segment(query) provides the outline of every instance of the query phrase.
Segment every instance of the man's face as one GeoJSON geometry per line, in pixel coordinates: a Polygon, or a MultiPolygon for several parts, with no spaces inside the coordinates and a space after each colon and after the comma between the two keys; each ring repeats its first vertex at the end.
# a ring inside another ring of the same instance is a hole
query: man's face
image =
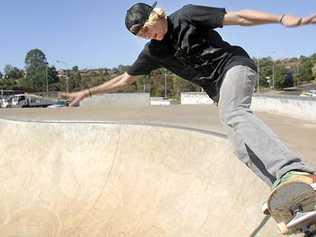
{"type": "Polygon", "coordinates": [[[154,25],[144,25],[137,35],[138,36],[144,39],[152,39],[160,41],[163,39],[166,32],[165,25],[162,20],[158,20],[154,25]]]}

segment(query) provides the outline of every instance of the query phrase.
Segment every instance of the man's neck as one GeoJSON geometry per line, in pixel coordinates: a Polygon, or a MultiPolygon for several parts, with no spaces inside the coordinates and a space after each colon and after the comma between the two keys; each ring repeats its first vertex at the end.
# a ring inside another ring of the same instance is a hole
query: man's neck
{"type": "Polygon", "coordinates": [[[163,26],[164,32],[164,36],[167,34],[168,30],[168,21],[167,17],[163,19],[163,26]]]}

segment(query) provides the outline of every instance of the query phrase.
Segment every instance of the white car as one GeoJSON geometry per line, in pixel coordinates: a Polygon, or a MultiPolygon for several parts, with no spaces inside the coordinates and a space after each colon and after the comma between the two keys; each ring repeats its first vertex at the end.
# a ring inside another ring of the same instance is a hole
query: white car
{"type": "MultiPolygon", "coordinates": [[[[32,107],[36,105],[37,105],[41,106],[43,103],[43,107],[46,103],[46,101],[42,101],[44,100],[40,97],[35,95],[27,94],[17,94],[9,97],[2,103],[2,107],[5,108],[17,108],[32,107]]],[[[48,103],[48,105],[50,104],[52,103],[48,103]]]]}
{"type": "Polygon", "coordinates": [[[27,95],[23,94],[19,94],[11,96],[7,99],[6,109],[8,107],[20,107],[18,108],[24,107],[28,105],[29,105],[29,97],[28,99],[27,95]]]}
{"type": "Polygon", "coordinates": [[[304,92],[299,96],[308,97],[316,97],[316,90],[309,90],[308,92],[304,92]]]}
{"type": "Polygon", "coordinates": [[[1,98],[0,101],[0,108],[6,108],[8,105],[8,103],[6,99],[5,98],[1,98]]]}

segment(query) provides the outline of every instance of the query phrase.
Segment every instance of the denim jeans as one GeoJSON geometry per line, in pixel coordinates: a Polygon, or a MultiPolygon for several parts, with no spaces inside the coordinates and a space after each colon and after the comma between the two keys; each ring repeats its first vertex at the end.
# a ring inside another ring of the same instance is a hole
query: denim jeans
{"type": "Polygon", "coordinates": [[[303,162],[300,157],[289,149],[273,132],[273,131],[254,115],[250,108],[252,97],[257,81],[257,72],[246,66],[235,66],[228,70],[225,76],[220,89],[220,97],[218,105],[220,120],[227,129],[228,136],[234,147],[237,157],[244,163],[259,177],[270,186],[278,179],[289,171],[294,170],[305,171],[310,173],[314,173],[314,168],[303,162]]]}

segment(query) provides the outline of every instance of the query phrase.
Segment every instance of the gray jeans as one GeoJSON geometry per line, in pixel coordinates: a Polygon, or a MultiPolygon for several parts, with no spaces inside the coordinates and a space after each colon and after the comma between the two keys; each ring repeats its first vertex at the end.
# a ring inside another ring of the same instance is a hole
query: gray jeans
{"type": "Polygon", "coordinates": [[[237,157],[243,162],[259,177],[270,186],[279,178],[289,171],[294,170],[304,171],[314,173],[314,169],[303,162],[298,155],[289,150],[287,146],[260,120],[254,115],[250,108],[253,93],[257,80],[257,73],[249,67],[243,66],[235,66],[227,71],[220,90],[220,99],[218,104],[220,119],[227,129],[228,135],[234,146],[237,157]]]}

